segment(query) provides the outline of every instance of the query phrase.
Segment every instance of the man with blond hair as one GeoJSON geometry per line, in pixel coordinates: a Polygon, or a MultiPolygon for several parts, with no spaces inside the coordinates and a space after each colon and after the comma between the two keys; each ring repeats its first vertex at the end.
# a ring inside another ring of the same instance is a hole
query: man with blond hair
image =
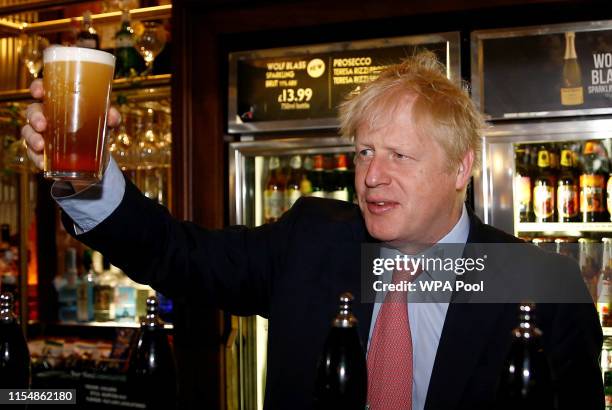
{"type": "MultiPolygon", "coordinates": [[[[464,204],[467,186],[478,160],[484,122],[465,91],[445,77],[443,67],[427,52],[390,67],[339,107],[342,134],[355,140],[355,188],[359,206],[329,199],[301,198],[278,222],[252,229],[237,227],[214,231],[174,219],[164,208],[144,197],[110,160],[101,184],[83,187],[56,182],[51,192],[62,209],[65,226],[78,240],[100,251],[136,281],[147,284],[173,298],[204,301],[237,315],[260,315],[269,319],[269,336],[265,409],[312,409],[316,364],[337,307],[338,294],[350,290],[358,302],[367,300],[368,289],[362,289],[360,259],[363,243],[372,242],[386,244],[388,256],[414,254],[425,244],[508,243],[520,240],[482,223],[464,204]]],[[[495,409],[504,359],[510,348],[510,332],[517,322],[517,304],[419,303],[390,304],[377,301],[356,303],[354,310],[368,363],[368,403],[371,410],[414,409],[495,409]]],[[[554,375],[559,408],[603,409],[603,392],[598,358],[603,339],[593,304],[553,304],[539,305],[538,316],[544,344],[554,375]]],[[[21,131],[28,144],[30,157],[40,168],[44,143],[41,134],[47,125],[39,104],[28,107],[28,124],[21,131]]],[[[34,98],[42,97],[42,83],[36,80],[31,87],[34,98]]],[[[108,123],[117,126],[119,116],[112,108],[108,123]]],[[[573,274],[575,266],[563,268],[573,274]]]]}

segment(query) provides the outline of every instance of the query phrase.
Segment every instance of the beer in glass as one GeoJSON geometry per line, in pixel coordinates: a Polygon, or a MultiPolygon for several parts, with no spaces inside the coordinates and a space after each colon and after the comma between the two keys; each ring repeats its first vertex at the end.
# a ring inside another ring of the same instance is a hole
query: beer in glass
{"type": "Polygon", "coordinates": [[[76,47],[50,46],[44,52],[44,85],[43,110],[47,120],[47,127],[44,133],[45,142],[44,159],[44,177],[59,180],[98,181],[102,178],[107,156],[107,113],[109,105],[115,61],[115,57],[109,53],[92,49],[76,47]]]}

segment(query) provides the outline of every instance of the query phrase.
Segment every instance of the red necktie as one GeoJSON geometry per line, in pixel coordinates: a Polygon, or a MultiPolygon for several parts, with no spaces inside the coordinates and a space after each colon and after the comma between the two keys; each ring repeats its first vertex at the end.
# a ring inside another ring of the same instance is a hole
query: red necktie
{"type": "MultiPolygon", "coordinates": [[[[412,340],[409,322],[407,302],[407,291],[388,292],[378,314],[367,357],[368,375],[368,401],[370,410],[412,410],[413,361],[412,340]]],[[[393,283],[396,284],[402,281],[412,281],[417,275],[410,275],[410,271],[394,271],[393,276],[393,283]]]]}

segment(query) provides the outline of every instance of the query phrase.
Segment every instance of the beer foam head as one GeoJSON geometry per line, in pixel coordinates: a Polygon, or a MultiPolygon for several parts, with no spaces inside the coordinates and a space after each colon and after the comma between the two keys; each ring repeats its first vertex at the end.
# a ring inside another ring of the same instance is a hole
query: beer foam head
{"type": "Polygon", "coordinates": [[[44,63],[48,63],[58,61],[81,61],[104,64],[114,67],[115,65],[115,57],[111,54],[104,51],[80,47],[62,46],[55,45],[48,47],[44,50],[43,59],[44,63]]]}

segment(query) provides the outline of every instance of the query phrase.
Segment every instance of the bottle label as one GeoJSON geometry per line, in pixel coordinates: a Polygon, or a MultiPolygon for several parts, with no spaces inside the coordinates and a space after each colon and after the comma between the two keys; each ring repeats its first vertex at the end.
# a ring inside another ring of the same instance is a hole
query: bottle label
{"type": "Polygon", "coordinates": [[[561,165],[567,167],[571,167],[573,164],[573,154],[571,150],[562,150],[561,155],[561,162],[560,160],[561,165]]]}
{"type": "Polygon", "coordinates": [[[557,192],[557,200],[558,214],[560,218],[572,218],[578,215],[579,211],[579,198],[578,189],[576,185],[559,185],[557,192]]]}
{"type": "Polygon", "coordinates": [[[550,159],[549,152],[545,150],[541,150],[538,154],[538,161],[537,165],[542,168],[549,167],[550,165],[550,159]]]}
{"type": "Polygon", "coordinates": [[[554,212],[554,191],[552,186],[548,185],[539,185],[534,188],[534,212],[537,218],[547,218],[552,216],[554,212]]]}
{"type": "Polygon", "coordinates": [[[309,196],[312,192],[312,184],[310,180],[306,178],[303,178],[300,183],[300,190],[302,194],[302,195],[309,196]]]}
{"type": "Polygon", "coordinates": [[[562,105],[580,105],[584,103],[583,87],[572,87],[570,88],[561,88],[561,101],[562,105]]]}
{"type": "Polygon", "coordinates": [[[344,189],[340,190],[332,191],[329,194],[329,198],[344,201],[349,201],[349,193],[348,189],[344,189]]]}
{"type": "Polygon", "coordinates": [[[290,190],[286,191],[285,198],[285,209],[290,209],[293,205],[302,195],[301,191],[296,189],[288,189],[290,190]]]}
{"type": "Polygon", "coordinates": [[[590,174],[584,174],[580,176],[580,206],[581,212],[603,212],[604,210],[603,194],[604,190],[604,179],[602,175],[590,174]]]}
{"type": "Polygon", "coordinates": [[[267,220],[280,218],[283,212],[284,203],[283,192],[279,190],[266,190],[264,193],[264,218],[267,220]]]}
{"type": "Polygon", "coordinates": [[[87,38],[83,39],[78,39],[76,42],[76,46],[86,48],[96,49],[97,43],[96,45],[96,40],[92,38],[86,39],[87,38]]]}
{"type": "Polygon", "coordinates": [[[515,184],[516,200],[518,209],[520,213],[524,213],[529,212],[531,200],[531,178],[528,176],[523,176],[517,175],[515,178],[515,184]]]}
{"type": "Polygon", "coordinates": [[[134,46],[134,42],[132,36],[123,34],[124,35],[118,35],[116,38],[116,45],[115,43],[116,48],[130,48],[134,46]]]}

